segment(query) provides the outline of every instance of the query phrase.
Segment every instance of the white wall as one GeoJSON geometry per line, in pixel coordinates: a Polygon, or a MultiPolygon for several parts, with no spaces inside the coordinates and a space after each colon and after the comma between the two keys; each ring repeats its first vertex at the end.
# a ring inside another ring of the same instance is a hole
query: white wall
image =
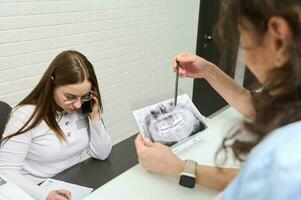
{"type": "MultiPolygon", "coordinates": [[[[136,133],[138,129],[132,114],[133,109],[171,97],[174,90],[174,83],[175,75],[172,71],[170,65],[172,57],[182,51],[195,51],[196,43],[199,0],[47,0],[0,0],[0,99],[7,102],[12,106],[24,98],[35,85],[55,55],[65,49],[73,49],[83,52],[94,65],[99,81],[104,107],[104,120],[115,144],[136,133]]],[[[180,80],[181,91],[192,95],[192,80],[180,80]]]]}

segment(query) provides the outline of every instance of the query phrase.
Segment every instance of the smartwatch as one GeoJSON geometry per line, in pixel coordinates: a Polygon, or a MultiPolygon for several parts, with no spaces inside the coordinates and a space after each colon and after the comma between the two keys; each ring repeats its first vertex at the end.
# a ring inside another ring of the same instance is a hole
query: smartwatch
{"type": "Polygon", "coordinates": [[[194,188],[196,180],[196,172],[197,162],[190,160],[186,160],[185,163],[184,167],[181,173],[180,172],[179,180],[179,184],[182,186],[190,188],[194,188]]]}

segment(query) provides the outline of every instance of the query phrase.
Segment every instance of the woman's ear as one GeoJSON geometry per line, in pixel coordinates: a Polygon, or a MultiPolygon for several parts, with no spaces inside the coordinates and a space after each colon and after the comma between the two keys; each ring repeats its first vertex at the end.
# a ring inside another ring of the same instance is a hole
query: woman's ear
{"type": "Polygon", "coordinates": [[[290,27],[287,21],[282,17],[274,16],[269,19],[267,27],[268,29],[268,33],[271,38],[270,42],[271,42],[273,53],[274,51],[274,63],[276,67],[280,67],[284,65],[288,60],[289,58],[288,49],[288,44],[291,42],[292,38],[292,32],[290,27]]]}

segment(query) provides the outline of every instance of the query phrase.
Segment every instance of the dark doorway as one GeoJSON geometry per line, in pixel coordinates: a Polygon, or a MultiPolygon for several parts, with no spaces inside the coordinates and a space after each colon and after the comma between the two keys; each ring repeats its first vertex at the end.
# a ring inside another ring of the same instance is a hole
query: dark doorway
{"type": "MultiPolygon", "coordinates": [[[[199,11],[198,34],[197,43],[196,54],[218,65],[220,61],[219,57],[219,53],[216,46],[214,42],[213,33],[214,26],[218,18],[219,6],[220,5],[219,0],[201,0],[200,5],[199,11]]],[[[219,94],[213,90],[209,84],[205,80],[201,79],[195,79],[193,89],[193,101],[195,105],[198,109],[203,115],[207,116],[213,113],[223,107],[227,105],[227,104],[219,94]]],[[[220,66],[221,69],[233,78],[235,69],[230,63],[228,66],[220,66]]]]}

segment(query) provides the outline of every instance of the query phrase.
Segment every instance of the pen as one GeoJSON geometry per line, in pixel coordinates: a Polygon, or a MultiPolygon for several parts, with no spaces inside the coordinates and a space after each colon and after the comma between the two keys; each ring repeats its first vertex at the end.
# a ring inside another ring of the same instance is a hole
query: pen
{"type": "Polygon", "coordinates": [[[64,197],[65,198],[69,200],[68,196],[64,193],[59,191],[56,191],[57,194],[64,197]]]}
{"type": "Polygon", "coordinates": [[[176,72],[176,76],[175,89],[174,105],[175,108],[177,104],[178,89],[178,85],[179,73],[179,63],[177,62],[176,72]]]}

